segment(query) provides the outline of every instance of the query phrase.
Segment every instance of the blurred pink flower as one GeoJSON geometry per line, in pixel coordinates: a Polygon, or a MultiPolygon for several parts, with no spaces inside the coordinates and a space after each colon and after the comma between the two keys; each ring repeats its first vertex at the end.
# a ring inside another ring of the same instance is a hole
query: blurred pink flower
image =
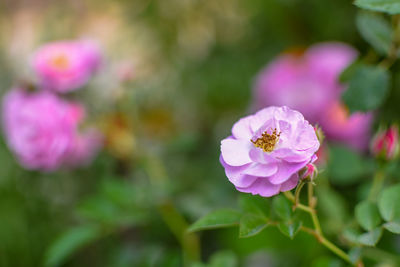
{"type": "Polygon", "coordinates": [[[255,83],[255,104],[257,108],[260,108],[272,105],[286,105],[301,112],[310,123],[319,123],[324,131],[328,139],[344,142],[355,148],[362,150],[367,148],[369,128],[372,117],[371,114],[364,114],[358,113],[350,116],[344,113],[343,109],[340,103],[340,96],[345,87],[339,83],[338,78],[340,74],[357,56],[357,52],[350,46],[340,43],[321,43],[311,47],[301,55],[290,54],[284,54],[280,56],[267,66],[258,76],[255,83]]]}
{"type": "Polygon", "coordinates": [[[33,66],[35,71],[38,76],[42,87],[61,93],[69,92],[77,89],[85,85],[99,66],[101,62],[101,54],[99,48],[93,43],[86,41],[57,41],[42,46],[35,54],[33,60],[33,66]]]}
{"type": "Polygon", "coordinates": [[[268,107],[254,114],[241,119],[232,127],[232,135],[221,141],[221,152],[220,161],[230,182],[234,184],[238,191],[260,195],[268,198],[281,192],[291,190],[297,185],[299,178],[298,172],[308,164],[316,159],[315,153],[318,149],[320,145],[313,127],[304,118],[302,114],[287,107],[268,107]]]}
{"type": "Polygon", "coordinates": [[[46,171],[52,171],[70,163],[72,158],[79,158],[82,162],[90,159],[100,144],[99,142],[96,147],[91,144],[85,144],[91,142],[85,135],[81,136],[78,132],[77,128],[84,115],[84,111],[83,107],[75,103],[68,102],[61,99],[49,92],[30,93],[20,89],[13,89],[3,98],[3,125],[8,145],[15,154],[21,165],[28,169],[34,169],[46,171]],[[82,147],[88,149],[83,151],[82,147]]]}
{"type": "Polygon", "coordinates": [[[350,115],[346,107],[338,101],[336,101],[327,105],[323,111],[321,111],[322,115],[320,122],[322,128],[328,140],[342,142],[357,150],[361,151],[367,149],[370,136],[369,132],[373,117],[371,113],[366,114],[360,113],[355,113],[350,115]]]}

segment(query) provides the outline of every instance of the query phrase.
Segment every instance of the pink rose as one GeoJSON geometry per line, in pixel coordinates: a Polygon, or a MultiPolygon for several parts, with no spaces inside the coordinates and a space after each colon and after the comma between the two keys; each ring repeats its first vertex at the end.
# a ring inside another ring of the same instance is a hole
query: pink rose
{"type": "Polygon", "coordinates": [[[268,198],[281,192],[291,190],[297,185],[299,178],[298,172],[316,159],[315,154],[320,145],[313,127],[304,118],[302,114],[287,107],[268,107],[252,115],[240,119],[232,128],[232,135],[221,141],[221,153],[220,160],[225,169],[225,172],[230,182],[234,184],[238,191],[260,195],[268,198]]]}
{"type": "Polygon", "coordinates": [[[365,150],[368,146],[370,136],[369,132],[373,117],[371,113],[364,114],[362,113],[355,113],[350,115],[345,106],[339,102],[332,102],[325,107],[325,110],[321,111],[323,120],[322,118],[320,122],[322,128],[326,136],[329,140],[341,142],[347,144],[351,147],[360,151],[365,150]]]}
{"type": "Polygon", "coordinates": [[[258,76],[255,83],[255,105],[259,108],[272,105],[280,106],[284,105],[297,110],[304,114],[305,118],[311,122],[320,124],[328,139],[344,142],[355,148],[362,150],[367,147],[369,126],[372,118],[371,114],[363,114],[359,113],[349,116],[350,115],[343,116],[341,108],[337,108],[340,103],[340,94],[346,89],[338,80],[340,73],[357,57],[357,52],[349,46],[339,43],[323,43],[312,46],[300,56],[292,54],[284,54],[269,64],[258,76]],[[337,120],[340,116],[341,120],[337,120]],[[345,128],[340,128],[345,125],[345,128]]]}
{"type": "Polygon", "coordinates": [[[99,66],[101,61],[101,56],[99,48],[93,43],[85,41],[60,41],[49,43],[41,47],[35,54],[33,60],[33,66],[34,70],[38,76],[42,87],[52,90],[59,93],[66,93],[77,89],[85,85],[99,66]]]}
{"type": "MultiPolygon", "coordinates": [[[[84,109],[79,105],[62,100],[55,95],[47,91],[36,93],[30,93],[20,89],[13,89],[7,94],[3,100],[3,126],[8,145],[15,154],[21,165],[28,169],[36,169],[46,171],[53,171],[63,166],[70,161],[74,157],[80,157],[83,153],[79,147],[82,146],[81,136],[78,132],[77,126],[83,117],[84,109]]],[[[84,150],[86,154],[90,153],[84,150]]]]}

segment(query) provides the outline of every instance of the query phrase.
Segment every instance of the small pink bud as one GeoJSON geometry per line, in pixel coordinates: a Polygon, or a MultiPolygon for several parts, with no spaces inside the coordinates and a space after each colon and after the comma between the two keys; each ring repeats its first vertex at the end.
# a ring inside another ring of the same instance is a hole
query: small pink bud
{"type": "Polygon", "coordinates": [[[379,131],[375,136],[372,141],[371,146],[371,153],[377,157],[382,157],[387,160],[391,160],[397,156],[399,149],[399,138],[398,134],[399,130],[397,125],[391,125],[388,129],[379,131]]]}
{"type": "Polygon", "coordinates": [[[301,171],[300,169],[299,176],[300,174],[300,179],[308,179],[312,181],[315,179],[318,174],[318,172],[317,167],[312,163],[308,163],[301,171]]]}

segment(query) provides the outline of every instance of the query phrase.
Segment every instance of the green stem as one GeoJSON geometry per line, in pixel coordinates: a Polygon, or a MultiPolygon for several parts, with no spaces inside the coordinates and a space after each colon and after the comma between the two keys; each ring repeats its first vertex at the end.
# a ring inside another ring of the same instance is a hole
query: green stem
{"type": "Polygon", "coordinates": [[[350,260],[348,255],[341,249],[324,237],[320,224],[315,207],[316,202],[313,193],[313,185],[309,182],[308,191],[308,206],[303,205],[299,203],[296,203],[296,197],[290,192],[284,192],[284,194],[289,200],[293,202],[296,207],[310,214],[313,222],[314,230],[306,227],[302,227],[301,229],[306,232],[314,236],[317,240],[319,242],[332,252],[347,262],[353,265],[355,264],[350,260]]]}
{"type": "MultiPolygon", "coordinates": [[[[194,233],[190,233],[187,231],[189,224],[174,205],[172,201],[167,196],[158,206],[159,213],[170,230],[174,235],[182,247],[184,266],[190,266],[192,263],[200,260],[200,242],[198,236],[194,233]]],[[[167,173],[161,160],[154,156],[149,156],[145,162],[145,169],[149,177],[151,184],[155,187],[164,187],[168,179],[167,173]]]]}
{"type": "Polygon", "coordinates": [[[347,262],[353,265],[349,257],[345,252],[328,240],[320,233],[319,234],[316,230],[306,227],[301,227],[301,230],[315,237],[319,243],[320,242],[322,244],[331,251],[347,262]]]}
{"type": "Polygon", "coordinates": [[[327,248],[344,260],[349,263],[353,265],[353,263],[350,259],[348,255],[342,250],[328,240],[323,236],[321,234],[319,241],[327,248]]]}
{"type": "Polygon", "coordinates": [[[369,201],[375,202],[383,186],[384,182],[385,174],[384,176],[384,172],[381,167],[380,169],[378,169],[374,176],[373,181],[370,192],[368,198],[369,201]]]}
{"type": "Polygon", "coordinates": [[[295,195],[294,210],[300,202],[300,194],[302,189],[305,184],[305,181],[302,179],[297,187],[295,191],[295,195]]]}
{"type": "MultiPolygon", "coordinates": [[[[309,212],[311,212],[312,209],[311,208],[300,203],[296,203],[298,204],[294,206],[295,210],[297,208],[304,211],[309,212]]],[[[284,191],[284,194],[289,200],[295,204],[295,197],[290,191],[286,191],[285,193],[284,191]]]]}
{"type": "Polygon", "coordinates": [[[200,257],[200,246],[199,241],[196,234],[187,232],[188,224],[183,216],[179,212],[175,207],[172,202],[167,201],[158,207],[163,219],[168,226],[170,230],[174,235],[181,245],[183,249],[184,255],[184,265],[187,266],[194,262],[199,261],[200,257]]]}

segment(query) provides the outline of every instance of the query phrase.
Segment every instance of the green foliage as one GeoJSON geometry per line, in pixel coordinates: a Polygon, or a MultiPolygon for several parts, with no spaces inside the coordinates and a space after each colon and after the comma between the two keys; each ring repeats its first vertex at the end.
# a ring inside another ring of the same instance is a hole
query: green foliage
{"type": "Polygon", "coordinates": [[[346,229],[343,233],[343,236],[350,242],[356,245],[370,246],[374,246],[377,244],[381,237],[383,232],[381,227],[377,227],[364,233],[360,233],[358,230],[351,228],[346,229]]]}
{"type": "Polygon", "coordinates": [[[344,267],[343,262],[338,259],[333,257],[323,256],[313,261],[311,267],[344,267]]]}
{"type": "Polygon", "coordinates": [[[346,205],[346,201],[342,195],[329,187],[322,184],[319,184],[316,190],[318,201],[318,210],[324,220],[324,230],[327,232],[337,233],[342,231],[343,227],[347,222],[349,217],[349,211],[346,205]]]}
{"type": "Polygon", "coordinates": [[[379,210],[383,219],[388,222],[400,219],[400,184],[398,184],[390,187],[384,190],[380,196],[378,200],[378,204],[379,210]]]}
{"type": "Polygon", "coordinates": [[[369,201],[365,201],[360,203],[356,206],[355,211],[356,218],[361,227],[368,231],[372,231],[375,228],[380,224],[381,220],[377,206],[375,203],[367,202],[369,201]]]}
{"type": "Polygon", "coordinates": [[[240,212],[233,210],[218,210],[210,213],[201,218],[191,226],[189,227],[188,231],[196,231],[233,226],[239,224],[239,237],[242,238],[252,237],[258,234],[268,226],[272,224],[277,225],[279,230],[285,235],[293,239],[294,237],[300,230],[302,223],[293,212],[291,203],[282,195],[274,196],[272,204],[272,209],[273,217],[278,219],[278,221],[272,221],[269,215],[270,211],[269,200],[258,196],[246,195],[241,195],[239,202],[242,212],[240,212]]]}
{"type": "Polygon", "coordinates": [[[239,237],[242,238],[250,237],[256,235],[268,226],[268,219],[261,215],[251,214],[247,214],[243,215],[240,221],[239,233],[239,237]]]}
{"type": "Polygon", "coordinates": [[[389,231],[396,234],[400,234],[400,222],[398,221],[394,221],[392,222],[388,222],[383,225],[384,228],[389,231]]]}
{"type": "Polygon", "coordinates": [[[241,213],[237,211],[229,209],[221,209],[212,212],[208,214],[201,218],[189,227],[188,231],[195,232],[193,231],[198,231],[207,229],[211,229],[227,227],[238,225],[241,217],[241,213]]]}
{"type": "Polygon", "coordinates": [[[389,87],[390,75],[388,71],[382,67],[362,64],[358,64],[352,75],[348,81],[348,89],[343,92],[342,99],[351,112],[359,111],[364,112],[377,109],[382,105],[388,95],[389,87]]]}
{"type": "Polygon", "coordinates": [[[191,265],[191,267],[235,267],[239,266],[237,257],[233,252],[229,251],[219,251],[212,255],[210,259],[209,263],[205,264],[201,263],[196,263],[191,265]]]}
{"type": "Polygon", "coordinates": [[[352,184],[359,181],[363,174],[367,173],[370,168],[364,161],[362,157],[357,153],[353,150],[345,146],[339,145],[335,145],[330,147],[330,160],[328,164],[329,177],[334,184],[343,185],[347,185],[352,184]]]}
{"type": "Polygon", "coordinates": [[[353,3],[361,8],[368,9],[368,10],[384,12],[391,14],[400,14],[400,2],[397,0],[357,0],[353,3]]]}
{"type": "Polygon", "coordinates": [[[360,247],[355,247],[351,249],[348,254],[349,254],[349,257],[352,262],[353,263],[355,264],[360,259],[362,255],[362,248],[360,247]]]}
{"type": "Polygon", "coordinates": [[[49,248],[46,254],[45,259],[45,266],[49,266],[49,267],[62,265],[71,255],[81,248],[99,238],[102,236],[102,231],[97,225],[89,225],[78,226],[67,231],[60,236],[49,248]]]}
{"type": "Polygon", "coordinates": [[[361,234],[358,238],[358,242],[361,244],[368,246],[375,246],[381,237],[382,235],[382,229],[383,228],[379,227],[366,233],[361,234]]]}
{"type": "Polygon", "coordinates": [[[383,55],[388,55],[392,40],[392,30],[391,26],[388,22],[384,17],[380,15],[367,12],[358,12],[356,19],[356,23],[358,30],[363,38],[379,53],[383,55]]]}
{"type": "Polygon", "coordinates": [[[291,221],[282,222],[278,224],[278,229],[285,235],[292,239],[293,239],[300,230],[302,223],[301,221],[293,220],[289,220],[291,221]]]}
{"type": "Polygon", "coordinates": [[[282,220],[284,221],[288,221],[291,219],[292,219],[293,214],[292,207],[291,203],[282,195],[277,195],[279,196],[274,197],[273,202],[273,210],[276,215],[282,220]]]}
{"type": "Polygon", "coordinates": [[[302,225],[302,222],[298,220],[293,211],[292,206],[288,199],[286,199],[283,195],[279,195],[273,198],[273,211],[279,219],[278,229],[285,235],[293,239],[300,229],[302,225]]]}
{"type": "Polygon", "coordinates": [[[106,179],[101,185],[98,193],[89,197],[80,204],[77,209],[79,216],[93,222],[108,225],[131,225],[143,222],[148,217],[149,205],[151,203],[146,196],[147,188],[137,184],[135,188],[130,184],[124,181],[120,181],[115,179],[106,179]]]}
{"type": "Polygon", "coordinates": [[[270,199],[261,197],[261,196],[245,194],[241,194],[240,197],[239,201],[239,205],[243,212],[252,214],[256,215],[260,215],[264,217],[269,217],[269,216],[271,209],[271,204],[270,199]]]}

